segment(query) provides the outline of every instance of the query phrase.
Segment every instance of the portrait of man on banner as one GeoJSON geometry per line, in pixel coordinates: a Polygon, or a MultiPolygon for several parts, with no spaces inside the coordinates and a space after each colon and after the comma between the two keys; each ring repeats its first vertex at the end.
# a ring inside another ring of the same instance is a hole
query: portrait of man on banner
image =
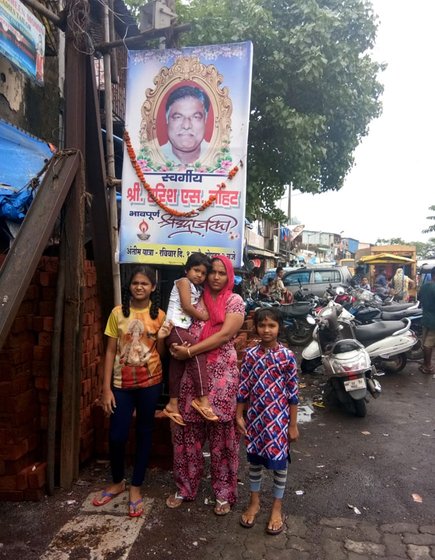
{"type": "Polygon", "coordinates": [[[214,65],[205,65],[200,63],[198,57],[178,57],[171,68],[163,68],[153,81],[158,84],[155,89],[148,88],[142,108],[142,119],[140,135],[143,156],[149,169],[154,171],[181,170],[187,167],[194,167],[198,170],[219,170],[221,163],[231,161],[230,146],[232,104],[228,89],[220,87],[223,77],[214,65]]]}
{"type": "Polygon", "coordinates": [[[181,85],[171,91],[167,98],[165,106],[166,134],[167,138],[161,149],[165,161],[174,161],[186,165],[191,165],[198,161],[204,160],[210,145],[206,138],[206,127],[210,110],[210,101],[208,95],[197,86],[187,85],[181,85]]]}

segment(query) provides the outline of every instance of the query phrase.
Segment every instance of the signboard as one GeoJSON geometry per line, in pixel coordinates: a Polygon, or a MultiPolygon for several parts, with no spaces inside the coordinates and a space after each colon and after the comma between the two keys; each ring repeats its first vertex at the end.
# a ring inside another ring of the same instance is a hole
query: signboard
{"type": "Polygon", "coordinates": [[[13,63],[17,68],[21,70],[41,85],[43,84],[43,76],[45,45],[45,26],[18,0],[0,0],[0,53],[13,63]]]}
{"type": "Polygon", "coordinates": [[[130,262],[175,265],[183,265],[191,252],[200,251],[207,254],[226,254],[236,266],[241,266],[244,229],[247,145],[252,63],[252,43],[238,43],[234,44],[184,48],[179,50],[130,51],[128,58],[126,127],[122,181],[122,202],[120,240],[120,263],[130,262]]]}

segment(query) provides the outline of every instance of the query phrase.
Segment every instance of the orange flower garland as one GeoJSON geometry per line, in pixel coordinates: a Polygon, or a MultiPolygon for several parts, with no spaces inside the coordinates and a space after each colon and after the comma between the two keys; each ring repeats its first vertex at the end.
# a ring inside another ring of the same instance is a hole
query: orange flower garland
{"type": "MultiPolygon", "coordinates": [[[[154,194],[150,185],[146,181],[136,157],[136,155],[128,132],[124,130],[124,141],[126,142],[127,150],[130,160],[138,178],[147,192],[150,198],[161,208],[166,212],[177,217],[192,217],[211,206],[216,201],[216,195],[210,195],[207,201],[203,202],[196,210],[191,210],[187,212],[180,212],[169,207],[165,204],[154,194]]],[[[235,166],[229,172],[227,178],[231,181],[239,170],[239,166],[235,166]]],[[[226,188],[226,184],[223,182],[217,185],[218,191],[226,188]]]]}

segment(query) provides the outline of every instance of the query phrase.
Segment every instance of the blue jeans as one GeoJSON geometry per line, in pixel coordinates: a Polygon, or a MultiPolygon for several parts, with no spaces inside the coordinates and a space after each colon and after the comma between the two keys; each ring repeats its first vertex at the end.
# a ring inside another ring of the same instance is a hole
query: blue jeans
{"type": "Polygon", "coordinates": [[[125,448],[128,440],[129,432],[134,410],[136,408],[136,447],[134,465],[131,486],[141,486],[143,482],[150,455],[152,439],[152,431],[156,406],[161,390],[161,383],[150,387],[127,390],[114,388],[113,392],[116,403],[116,407],[110,419],[109,440],[109,451],[113,483],[120,483],[125,477],[125,448]]]}

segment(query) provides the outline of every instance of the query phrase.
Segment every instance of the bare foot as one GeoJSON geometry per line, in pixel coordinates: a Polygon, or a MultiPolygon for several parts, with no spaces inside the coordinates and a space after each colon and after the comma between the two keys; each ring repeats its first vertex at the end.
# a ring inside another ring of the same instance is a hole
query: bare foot
{"type": "Polygon", "coordinates": [[[165,407],[165,408],[169,413],[174,414],[181,415],[179,410],[178,405],[174,405],[169,402],[168,403],[165,407]]]}
{"type": "Polygon", "coordinates": [[[277,514],[272,513],[268,522],[267,528],[269,532],[270,531],[274,532],[279,530],[282,528],[284,521],[284,517],[281,513],[277,514]]]}
{"type": "Polygon", "coordinates": [[[139,517],[143,514],[144,510],[144,505],[142,495],[141,497],[140,487],[136,486],[131,486],[129,494],[128,511],[128,515],[131,517],[139,517]]]}
{"type": "Polygon", "coordinates": [[[260,509],[259,505],[249,504],[247,508],[241,516],[240,521],[241,525],[248,528],[252,527],[255,524],[256,518],[260,510],[260,509]]]}
{"type": "Polygon", "coordinates": [[[200,403],[201,407],[211,408],[211,405],[207,394],[203,396],[199,396],[196,400],[200,403]]]}
{"type": "Polygon", "coordinates": [[[246,509],[241,516],[240,523],[243,527],[247,528],[251,528],[255,524],[256,518],[260,510],[260,500],[258,492],[251,492],[250,497],[249,503],[246,509]]]}
{"type": "Polygon", "coordinates": [[[126,486],[125,479],[119,483],[112,484],[97,494],[92,501],[93,506],[102,506],[108,503],[115,497],[126,490],[126,486]]]}

